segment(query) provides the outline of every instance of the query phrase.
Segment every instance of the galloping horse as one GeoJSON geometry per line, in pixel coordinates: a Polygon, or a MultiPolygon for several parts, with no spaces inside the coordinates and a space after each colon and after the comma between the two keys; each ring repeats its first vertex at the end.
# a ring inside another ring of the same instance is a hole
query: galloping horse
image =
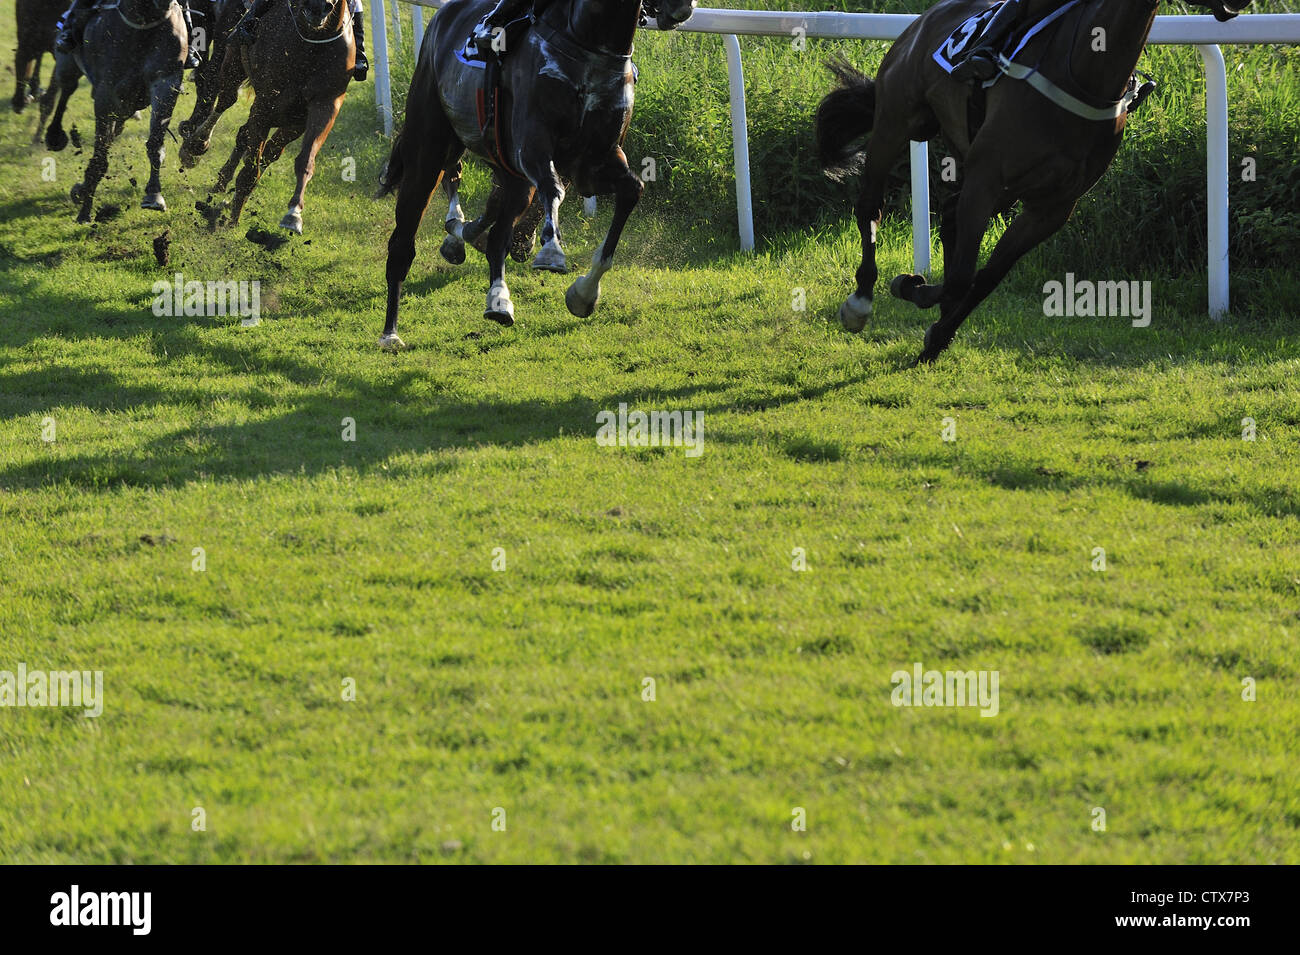
{"type": "Polygon", "coordinates": [[[286,0],[275,4],[265,13],[252,46],[228,45],[220,78],[220,90],[215,110],[186,137],[181,150],[182,165],[190,166],[209,149],[212,131],[222,114],[234,103],[245,77],[250,81],[256,95],[247,121],[238,132],[234,149],[218,175],[213,194],[225,193],[241,159],[245,162],[235,182],[235,195],[230,208],[230,223],[238,223],[245,204],[263,170],[276,160],[289,143],[304,135],[304,143],[295,163],[297,187],[280,226],[300,235],[302,231],[305,188],[314,174],[316,156],[331,131],[344,99],[355,62],[353,26],[347,0],[286,0]]]}
{"type": "Polygon", "coordinates": [[[53,54],[56,25],[66,5],[66,0],[18,0],[16,8],[17,44],[15,55],[15,67],[16,87],[11,107],[15,113],[21,113],[27,104],[35,100],[40,94],[39,80],[41,59],[44,53],[53,54]]]}
{"type": "MultiPolygon", "coordinates": [[[[890,293],[926,309],[938,304],[941,318],[928,329],[918,363],[930,363],[949,345],[962,321],[995,289],[1019,259],[1064,226],[1079,200],[1101,177],[1118,151],[1132,98],[1131,79],[1157,13],[1160,0],[1081,0],[1064,10],[1054,28],[1041,31],[1016,56],[1009,75],[987,90],[982,124],[970,131],[971,88],[949,76],[935,58],[941,44],[993,5],[987,0],[944,0],[915,21],[889,50],[874,82],[843,62],[830,64],[842,84],[819,104],[816,125],[821,167],[835,178],[863,168],[855,212],[864,248],[855,291],[840,308],[840,321],[848,331],[860,331],[871,313],[876,278],[875,241],[888,174],[911,140],[926,141],[942,131],[963,161],[962,187],[942,210],[940,231],[945,267],[944,284],[930,285],[919,275],[897,276],[890,293]],[[981,240],[993,215],[1019,201],[1023,207],[999,241],[983,269],[977,270],[981,240]],[[1106,38],[1104,52],[1094,49],[1098,35],[1106,38]],[[865,148],[857,141],[871,133],[865,148]]],[[[1252,1],[1230,6],[1219,0],[1190,0],[1226,22],[1252,1]]]]}
{"type": "Polygon", "coordinates": [[[80,49],[69,54],[57,54],[54,79],[40,103],[42,127],[57,95],[59,100],[45,137],[47,148],[60,152],[69,140],[61,125],[67,103],[83,74],[91,81],[96,123],[95,148],[82,182],[73,187],[71,196],[80,205],[77,222],[89,223],[96,188],[107,171],[107,151],[129,117],[147,106],[151,107],[150,132],[145,145],[152,171],[141,204],[144,209],[166,210],[159,176],[164,154],[163,143],[181,86],[188,39],[180,8],[171,0],[117,0],[115,6],[99,9],[85,28],[80,49]]]}
{"type": "MultiPolygon", "coordinates": [[[[490,280],[485,317],[505,325],[512,325],[514,309],[504,277],[504,262],[513,226],[537,192],[544,208],[543,243],[532,267],[561,273],[567,268],[558,225],[559,208],[565,194],[562,177],[574,182],[583,195],[615,194],[612,226],[594,257],[591,271],[575,280],[564,297],[572,315],[590,316],[599,296],[601,276],[610,268],[619,237],[644,188],[620,149],[632,112],[634,75],[631,60],[633,38],[642,11],[642,0],[575,0],[551,3],[519,42],[512,43],[502,66],[495,137],[480,122],[479,100],[492,101],[492,91],[483,89],[482,71],[459,55],[476,22],[487,12],[491,0],[456,0],[441,9],[425,39],[408,96],[405,126],[397,138],[381,180],[384,193],[397,190],[396,223],[388,244],[386,320],[379,346],[388,349],[405,347],[396,332],[401,290],[415,255],[415,236],[430,198],[446,171],[454,169],[467,149],[487,162],[499,173],[494,222],[487,237],[490,280]]],[[[695,0],[667,0],[655,13],[661,27],[678,25],[690,16],[695,0]]],[[[463,237],[454,202],[448,230],[463,237]]]]}
{"type": "Polygon", "coordinates": [[[226,54],[231,45],[230,34],[246,10],[242,0],[205,0],[205,2],[192,2],[192,10],[195,17],[203,16],[207,40],[201,52],[202,64],[191,73],[195,89],[195,103],[189,118],[178,123],[178,131],[181,137],[186,137],[204,120],[211,116],[221,87],[221,74],[226,54]]]}

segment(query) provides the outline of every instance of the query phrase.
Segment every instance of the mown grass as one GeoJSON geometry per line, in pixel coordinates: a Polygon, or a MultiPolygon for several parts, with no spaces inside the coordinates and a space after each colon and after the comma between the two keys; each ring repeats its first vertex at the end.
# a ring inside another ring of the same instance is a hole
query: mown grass
{"type": "MultiPolygon", "coordinates": [[[[144,166],[140,126],[125,135],[99,200],[125,211],[91,229],[76,226],[66,194],[86,157],[60,156],[56,183],[43,182],[29,116],[0,120],[0,668],[103,669],[107,702],[97,721],[64,710],[0,709],[0,858],[16,862],[481,861],[1300,862],[1295,682],[1300,585],[1296,315],[1291,277],[1270,273],[1274,295],[1217,326],[1204,318],[1202,280],[1157,269],[1154,323],[1041,317],[1045,265],[1032,263],[967,324],[949,356],[931,370],[910,368],[927,317],[882,296],[866,334],[848,337],[832,320],[856,260],[856,238],[840,207],[772,236],[756,256],[736,253],[724,190],[689,205],[668,183],[648,190],[595,316],[577,321],[562,307],[563,279],[510,269],[521,325],[504,331],[480,319],[485,280],[480,259],[456,270],[437,259],[438,215],[426,230],[403,314],[408,353],[379,354],[384,251],[393,205],[368,198],[384,153],[367,87],[355,87],[309,192],[306,236],[268,253],[233,230],[211,232],[193,211],[236,127],[227,119],[210,159],[186,175],[167,162],[168,214],[143,213],[127,176],[144,166]],[[151,284],[180,270],[189,278],[262,281],[264,323],[244,330],[236,318],[155,318],[151,284]],[[892,707],[890,674],[917,661],[939,669],[998,669],[1001,713],[892,707]],[[598,448],[595,413],[618,407],[703,411],[705,452],[598,448]],[[155,263],[151,240],[170,229],[171,263],[155,263]],[[341,179],[342,157],[357,159],[357,182],[341,179]],[[807,809],[808,831],[791,831],[793,808],[807,809]],[[1242,701],[1242,679],[1257,680],[1257,702],[1242,701]],[[941,441],[944,418],[957,420],[957,442],[941,441]],[[1258,441],[1242,441],[1244,417],[1258,422],[1258,441]],[[193,808],[207,811],[207,831],[191,830],[193,808]],[[1106,548],[1108,570],[1093,571],[1093,548],[1106,548]],[[792,571],[793,549],[806,550],[808,571],[792,571]]],[[[291,189],[284,161],[259,186],[244,227],[277,222],[291,189]]],[[[607,207],[595,224],[566,214],[568,252],[585,263],[602,233],[607,207]]],[[[892,221],[882,235],[882,275],[907,270],[908,234],[892,221]]],[[[684,39],[647,37],[642,89],[659,82],[648,62],[684,39]]],[[[1129,277],[1133,263],[1108,262],[1102,276],[1129,277]]],[[[84,90],[72,114],[88,130],[84,90]]]]}

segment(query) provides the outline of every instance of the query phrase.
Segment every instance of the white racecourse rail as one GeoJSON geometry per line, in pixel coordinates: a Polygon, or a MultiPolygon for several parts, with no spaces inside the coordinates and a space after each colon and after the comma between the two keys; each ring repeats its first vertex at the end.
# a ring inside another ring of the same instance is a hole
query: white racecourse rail
{"type": "MultiPolygon", "coordinates": [[[[1228,115],[1226,68],[1219,44],[1300,44],[1300,14],[1244,14],[1227,23],[1219,23],[1211,16],[1158,16],[1149,41],[1155,44],[1195,45],[1204,63],[1207,78],[1208,306],[1211,317],[1221,318],[1229,308],[1228,115]]],[[[722,35],[728,63],[739,235],[742,250],[753,250],[754,235],[743,67],[738,35],[893,41],[917,18],[909,14],[855,14],[836,12],[737,11],[701,8],[678,30],[722,35]]],[[[928,151],[926,143],[913,143],[911,152],[914,271],[928,274],[931,264],[928,151]]],[[[392,134],[393,120],[385,0],[370,0],[376,75],[376,99],[386,135],[392,134]]],[[[422,7],[440,7],[445,0],[412,0],[413,32],[417,53],[423,33],[422,7]]],[[[400,22],[396,0],[386,0],[393,7],[392,21],[400,41],[400,22]]]]}

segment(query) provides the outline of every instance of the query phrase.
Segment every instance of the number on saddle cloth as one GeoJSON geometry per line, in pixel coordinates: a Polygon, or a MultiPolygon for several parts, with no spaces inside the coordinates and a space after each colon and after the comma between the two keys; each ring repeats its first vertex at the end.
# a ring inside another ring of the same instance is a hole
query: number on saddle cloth
{"type": "Polygon", "coordinates": [[[1005,1],[1004,0],[983,11],[968,18],[933,52],[933,59],[949,74],[953,71],[956,60],[967,50],[975,47],[990,23],[1005,1]]]}

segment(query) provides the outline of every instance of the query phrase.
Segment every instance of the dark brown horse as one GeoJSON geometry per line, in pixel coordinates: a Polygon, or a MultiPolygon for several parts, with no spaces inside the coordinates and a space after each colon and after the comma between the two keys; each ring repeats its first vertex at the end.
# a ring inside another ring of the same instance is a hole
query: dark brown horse
{"type": "MultiPolygon", "coordinates": [[[[385,191],[397,190],[396,223],[388,245],[386,319],[379,347],[389,349],[405,347],[396,330],[401,289],[415,255],[415,237],[429,200],[447,170],[454,169],[467,149],[500,172],[494,222],[488,234],[487,255],[491,277],[484,316],[507,326],[513,323],[514,306],[504,279],[504,264],[513,226],[538,192],[544,212],[541,247],[532,267],[560,273],[568,269],[557,226],[567,178],[585,195],[615,194],[612,225],[594,258],[591,271],[575,280],[564,297],[572,315],[590,316],[599,296],[601,276],[610,268],[621,232],[644,187],[619,148],[631,118],[633,95],[632,43],[642,8],[642,0],[567,0],[550,4],[527,33],[510,47],[502,68],[501,137],[493,142],[480,121],[479,104],[483,72],[457,56],[477,21],[487,13],[492,0],[456,0],[442,8],[425,38],[408,96],[405,126],[396,140],[381,180],[385,191]]],[[[666,0],[658,8],[660,25],[675,25],[690,17],[695,0],[666,0]]],[[[449,215],[452,235],[459,228],[449,215]]]]}
{"type": "MultiPolygon", "coordinates": [[[[926,141],[942,132],[962,161],[961,190],[942,210],[940,231],[944,260],[944,283],[931,286],[919,275],[898,276],[891,285],[891,293],[924,308],[940,306],[940,318],[928,329],[919,362],[931,362],[949,345],[962,321],[993,291],[1022,256],[1062,228],[1079,200],[1102,176],[1119,148],[1125,126],[1131,79],[1153,24],[1160,0],[1080,0],[1051,28],[1039,33],[1015,58],[1076,100],[1071,110],[1026,83],[1005,77],[987,91],[983,122],[972,132],[969,121],[972,87],[952,79],[935,60],[935,51],[973,17],[990,9],[990,0],[944,0],[915,21],[889,50],[874,82],[842,62],[831,64],[841,83],[819,105],[816,124],[820,162],[829,175],[839,177],[861,168],[862,176],[855,212],[863,244],[862,262],[856,273],[856,290],[840,308],[839,319],[848,331],[860,331],[870,316],[876,278],[875,241],[888,174],[911,140],[926,141]],[[977,271],[980,244],[992,216],[1020,201],[1021,208],[983,267],[977,271]],[[1096,49],[1098,36],[1105,37],[1104,52],[1096,49]],[[859,141],[870,132],[865,148],[859,141]]],[[[1251,1],[1232,7],[1218,0],[1191,0],[1225,22],[1251,1]]]]}
{"type": "Polygon", "coordinates": [[[72,198],[79,206],[78,223],[90,223],[95,190],[107,171],[109,147],[122,131],[127,119],[146,107],[150,107],[150,131],[145,144],[151,170],[141,207],[162,212],[167,208],[161,191],[160,172],[164,156],[164,141],[181,86],[188,36],[180,9],[172,0],[117,0],[116,4],[98,10],[85,27],[80,47],[72,53],[58,53],[52,84],[41,99],[41,128],[53,110],[45,136],[46,147],[56,152],[66,147],[69,138],[62,125],[67,103],[84,74],[91,82],[96,126],[94,151],[82,182],[72,187],[72,198]]]}
{"type": "Polygon", "coordinates": [[[218,175],[213,194],[225,193],[241,160],[244,164],[235,182],[235,195],[230,207],[230,223],[238,223],[244,206],[263,170],[278,158],[286,146],[301,136],[305,139],[295,164],[297,187],[280,226],[301,235],[305,190],[314,173],[316,156],[331,131],[345,97],[355,61],[355,42],[347,0],[282,0],[271,7],[261,19],[256,40],[249,46],[228,45],[220,78],[220,91],[214,111],[186,137],[181,152],[182,164],[191,165],[210,148],[211,132],[222,114],[233,104],[246,77],[256,93],[248,120],[239,130],[233,151],[218,175]]]}
{"type": "Polygon", "coordinates": [[[42,56],[47,53],[54,55],[55,24],[68,4],[65,0],[17,0],[16,17],[17,45],[15,55],[16,88],[12,103],[14,113],[21,113],[26,105],[40,96],[39,75],[42,56]]]}
{"type": "Polygon", "coordinates": [[[211,116],[220,90],[222,69],[225,56],[231,45],[230,34],[245,12],[243,0],[192,0],[191,5],[195,23],[195,31],[204,30],[204,43],[198,48],[202,63],[192,73],[195,90],[195,103],[189,118],[178,123],[178,131],[181,137],[186,137],[204,120],[211,116]]]}

